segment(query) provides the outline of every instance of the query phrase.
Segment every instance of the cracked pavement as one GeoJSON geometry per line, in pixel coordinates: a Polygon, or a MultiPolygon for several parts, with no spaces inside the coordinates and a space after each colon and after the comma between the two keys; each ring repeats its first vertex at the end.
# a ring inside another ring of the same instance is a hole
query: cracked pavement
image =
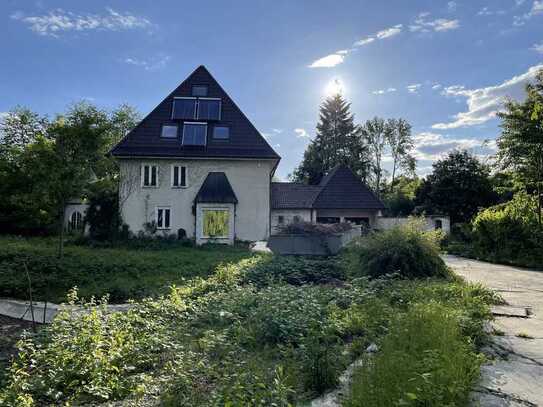
{"type": "Polygon", "coordinates": [[[498,292],[507,302],[506,306],[497,307],[495,319],[492,323],[495,332],[501,335],[493,335],[493,342],[487,350],[495,358],[482,367],[480,382],[473,394],[473,404],[483,406],[543,406],[543,272],[503,265],[498,265],[450,255],[445,255],[444,260],[455,272],[470,282],[482,284],[498,292]],[[531,315],[527,316],[525,311],[527,307],[531,315]]]}

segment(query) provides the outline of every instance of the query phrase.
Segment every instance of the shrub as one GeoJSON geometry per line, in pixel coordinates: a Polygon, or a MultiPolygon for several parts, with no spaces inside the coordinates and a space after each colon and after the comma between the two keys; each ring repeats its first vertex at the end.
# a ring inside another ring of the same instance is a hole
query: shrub
{"type": "Polygon", "coordinates": [[[485,209],[476,216],[473,222],[473,242],[475,255],[494,261],[518,263],[526,265],[539,267],[543,261],[543,231],[538,222],[537,213],[537,197],[528,195],[524,191],[516,194],[511,201],[485,209]]]}
{"type": "Polygon", "coordinates": [[[352,229],[352,225],[347,222],[332,224],[326,224],[306,222],[293,222],[277,226],[277,230],[282,234],[307,235],[318,235],[322,236],[335,234],[344,232],[352,229]]]}
{"type": "Polygon", "coordinates": [[[439,235],[434,232],[424,232],[422,222],[417,220],[413,220],[407,224],[395,227],[389,230],[372,234],[362,238],[351,244],[347,251],[346,257],[351,275],[356,276],[366,275],[373,278],[393,274],[408,278],[418,278],[438,276],[443,278],[449,274],[447,267],[440,257],[439,244],[439,235]]]}
{"type": "Polygon", "coordinates": [[[392,322],[390,330],[381,343],[379,352],[373,356],[366,356],[363,360],[362,366],[355,371],[350,395],[345,406],[364,406],[387,407],[396,405],[415,406],[458,406],[466,403],[472,385],[478,377],[482,357],[476,354],[470,341],[462,335],[456,313],[452,308],[434,303],[416,305],[404,314],[398,315],[392,322]]]}

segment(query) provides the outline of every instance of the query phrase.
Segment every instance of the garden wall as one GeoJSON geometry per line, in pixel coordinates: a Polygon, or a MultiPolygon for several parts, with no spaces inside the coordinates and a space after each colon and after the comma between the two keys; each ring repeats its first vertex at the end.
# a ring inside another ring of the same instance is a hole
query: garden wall
{"type": "Polygon", "coordinates": [[[282,234],[270,236],[268,242],[268,246],[273,253],[284,255],[333,255],[338,253],[340,249],[356,237],[361,236],[361,226],[353,226],[352,229],[341,233],[328,235],[317,235],[301,234],[297,235],[291,234],[282,234]]]}
{"type": "MultiPolygon", "coordinates": [[[[450,233],[450,218],[447,216],[424,216],[425,224],[425,231],[431,231],[437,229],[442,229],[444,233],[450,233]]],[[[377,230],[387,230],[392,228],[396,226],[402,225],[408,223],[410,219],[409,217],[377,217],[373,228],[377,230]]]]}

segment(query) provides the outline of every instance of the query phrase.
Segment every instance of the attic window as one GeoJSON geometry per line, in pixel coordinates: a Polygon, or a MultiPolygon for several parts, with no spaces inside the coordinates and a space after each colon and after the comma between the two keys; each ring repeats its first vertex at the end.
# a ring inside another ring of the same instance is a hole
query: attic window
{"type": "Polygon", "coordinates": [[[182,120],[187,119],[194,119],[196,115],[197,99],[195,98],[176,97],[173,102],[172,119],[178,119],[182,120]]]}
{"type": "Polygon", "coordinates": [[[214,126],[213,131],[213,139],[216,140],[228,140],[229,138],[229,127],[225,126],[214,126]]]}
{"type": "Polygon", "coordinates": [[[164,125],[162,126],[161,137],[164,138],[177,138],[177,132],[178,128],[177,125],[164,125]]]}
{"type": "Polygon", "coordinates": [[[183,128],[183,137],[182,144],[186,146],[205,146],[207,137],[207,123],[185,122],[183,128]]]}
{"type": "Polygon", "coordinates": [[[199,97],[207,97],[208,95],[208,86],[206,85],[193,85],[192,90],[192,96],[199,97]]]}

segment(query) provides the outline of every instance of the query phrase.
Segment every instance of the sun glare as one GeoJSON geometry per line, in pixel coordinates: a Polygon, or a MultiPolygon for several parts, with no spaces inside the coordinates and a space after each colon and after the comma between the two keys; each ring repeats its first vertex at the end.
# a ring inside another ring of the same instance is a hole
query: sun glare
{"type": "Polygon", "coordinates": [[[326,96],[332,96],[338,94],[342,94],[342,96],[345,92],[345,87],[342,81],[338,78],[334,78],[329,82],[328,83],[325,88],[325,92],[326,96]]]}

